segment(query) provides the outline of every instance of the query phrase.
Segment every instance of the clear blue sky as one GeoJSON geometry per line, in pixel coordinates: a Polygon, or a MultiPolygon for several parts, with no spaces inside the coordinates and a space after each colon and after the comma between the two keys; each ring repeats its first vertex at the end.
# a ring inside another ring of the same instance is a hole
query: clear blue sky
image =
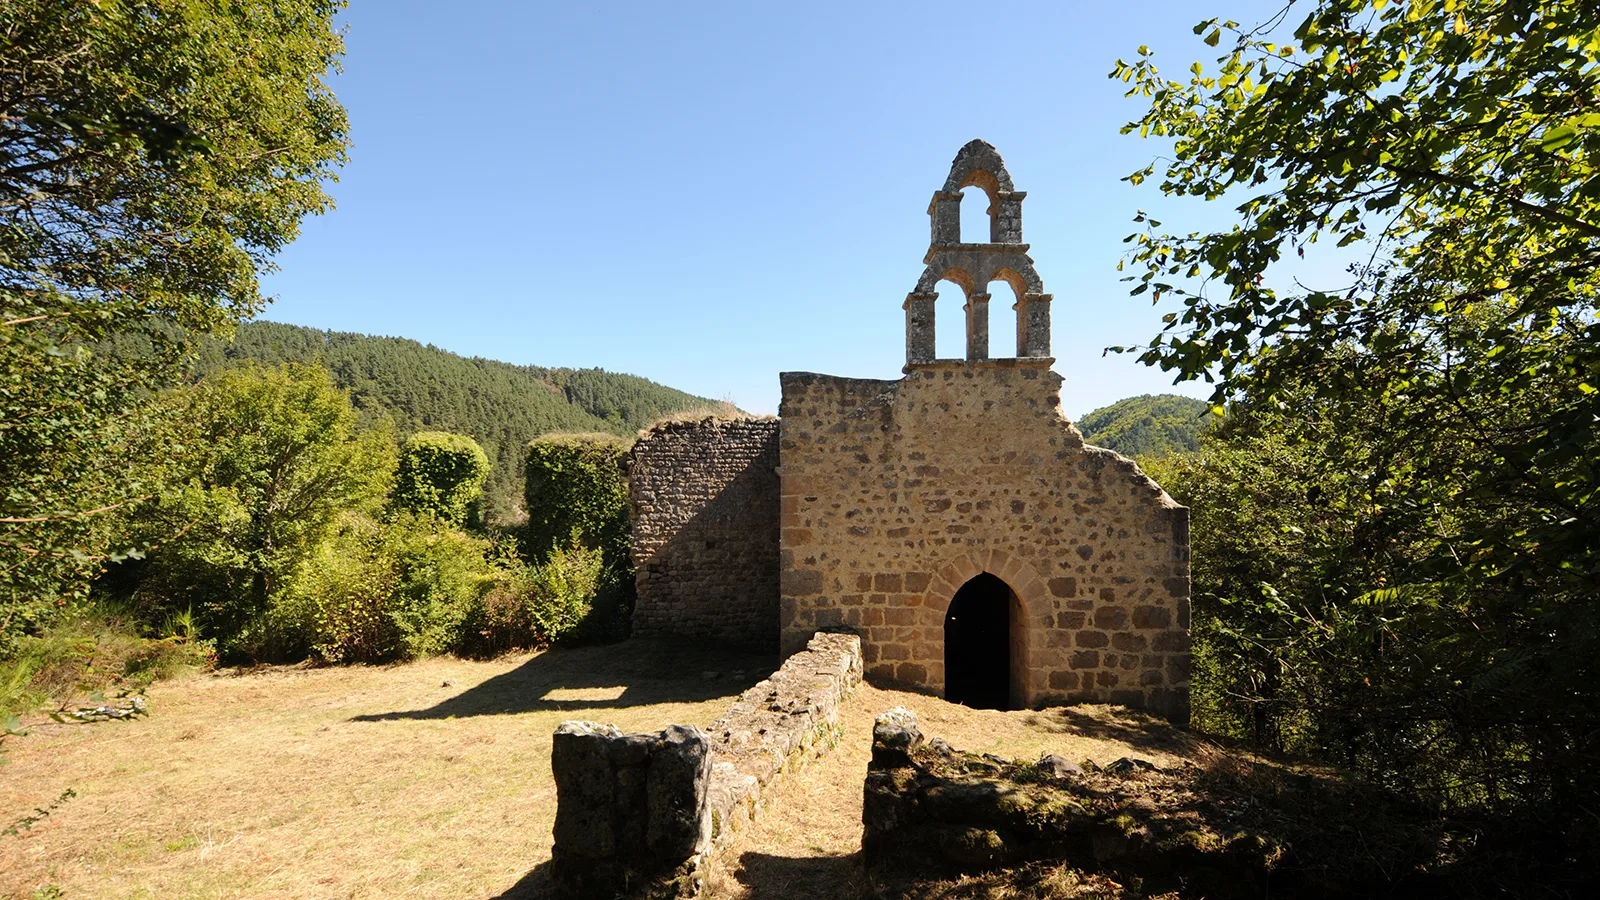
{"type": "MultiPolygon", "coordinates": [[[[1135,189],[1119,179],[1162,150],[1117,129],[1142,109],[1105,75],[1146,43],[1169,73],[1216,56],[1190,29],[1210,14],[1254,23],[1275,6],[1261,1],[1091,3],[530,3],[506,1],[354,0],[349,11],[345,71],[333,84],[351,114],[353,147],[329,214],[309,220],[264,287],[278,298],[262,318],[332,329],[408,337],[460,353],[520,363],[627,371],[757,412],[776,411],[779,371],[804,370],[860,377],[898,378],[904,357],[902,301],[920,274],[929,231],[925,208],[961,145],[977,136],[997,145],[1025,201],[1025,237],[1054,305],[1053,347],[1070,417],[1133,394],[1174,390],[1169,376],[1101,351],[1106,345],[1145,342],[1159,329],[1160,311],[1127,294],[1115,268],[1136,208],[1152,208],[1183,230],[1220,223],[1224,211],[1163,203],[1154,184],[1135,189]]],[[[940,302],[941,348],[959,327],[959,301],[940,302]]],[[[996,332],[1007,310],[996,285],[996,332]]],[[[1204,397],[1204,384],[1176,389],[1204,397]]]]}

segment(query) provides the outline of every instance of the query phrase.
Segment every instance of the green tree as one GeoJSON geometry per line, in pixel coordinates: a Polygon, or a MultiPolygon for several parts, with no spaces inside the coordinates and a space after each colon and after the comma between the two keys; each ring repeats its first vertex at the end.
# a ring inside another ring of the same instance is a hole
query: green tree
{"type": "Polygon", "coordinates": [[[1217,421],[1209,412],[1209,403],[1175,394],[1132,396],[1086,414],[1076,423],[1088,443],[1111,449],[1129,457],[1153,457],[1198,450],[1201,435],[1217,421]]]}
{"type": "Polygon", "coordinates": [[[262,306],[256,275],[297,232],[299,220],[329,206],[321,184],[344,158],[347,118],[323,81],[343,50],[333,24],[339,0],[216,3],[209,0],[0,0],[0,654],[5,638],[83,593],[88,576],[104,562],[110,533],[105,513],[155,490],[152,479],[117,462],[149,436],[139,399],[182,372],[183,334],[223,329],[262,306]],[[109,350],[109,336],[143,333],[140,352],[109,350]]]}
{"type": "Polygon", "coordinates": [[[502,526],[521,525],[526,447],[530,440],[547,433],[609,432],[628,437],[664,414],[714,406],[712,402],[633,376],[592,369],[575,370],[516,365],[479,358],[467,358],[408,339],[327,331],[273,322],[255,321],[242,324],[230,340],[208,340],[201,345],[199,372],[212,372],[240,359],[269,365],[284,362],[316,363],[328,368],[341,388],[348,390],[364,420],[391,418],[400,434],[437,429],[471,436],[483,447],[492,465],[482,504],[487,522],[502,526]]]}
{"type": "Polygon", "coordinates": [[[514,580],[514,575],[492,564],[489,541],[443,527],[433,515],[399,511],[378,521],[353,510],[340,517],[339,526],[300,567],[291,590],[281,601],[282,619],[305,635],[305,648],[323,659],[336,662],[374,662],[469,650],[479,642],[468,626],[483,618],[483,596],[497,585],[514,580]]]}
{"type": "Polygon", "coordinates": [[[476,504],[482,496],[484,484],[490,469],[489,460],[481,447],[470,437],[446,432],[432,431],[415,433],[405,441],[400,454],[393,499],[399,507],[434,515],[457,528],[477,519],[476,504]]]}
{"type": "MultiPolygon", "coordinates": [[[[1172,140],[1160,182],[1165,193],[1234,201],[1240,220],[1226,231],[1172,234],[1148,218],[1125,262],[1143,270],[1133,291],[1182,302],[1140,358],[1189,378],[1217,378],[1216,403],[1241,397],[1256,423],[1241,438],[1282,435],[1342,489],[1332,495],[1360,539],[1335,555],[1351,566],[1349,575],[1314,584],[1305,572],[1279,572],[1271,583],[1281,597],[1308,599],[1347,618],[1372,644],[1352,679],[1326,667],[1317,683],[1342,686],[1334,712],[1349,726],[1346,747],[1368,741],[1359,761],[1380,777],[1422,781],[1432,766],[1445,800],[1559,819],[1564,838],[1541,851],[1595,862],[1599,784],[1591,750],[1600,731],[1600,522],[1597,423],[1600,419],[1600,322],[1595,301],[1600,260],[1600,112],[1600,6],[1582,1],[1326,0],[1311,5],[1291,37],[1212,20],[1196,28],[1210,46],[1227,46],[1212,70],[1197,62],[1181,81],[1160,76],[1147,51],[1112,72],[1151,106],[1129,129],[1172,140]],[[1283,288],[1280,261],[1328,250],[1350,273],[1344,283],[1283,288]],[[1383,718],[1350,718],[1363,701],[1383,718]]],[[[1154,164],[1129,176],[1136,184],[1155,174],[1154,164]]]]}
{"type": "Polygon", "coordinates": [[[322,368],[290,364],[270,369],[249,367],[219,371],[175,398],[173,416],[182,423],[181,443],[172,447],[175,488],[136,513],[134,539],[156,544],[137,592],[143,604],[158,609],[193,610],[208,634],[217,637],[223,650],[255,656],[292,653],[304,648],[283,645],[269,614],[303,566],[334,532],[342,516],[352,511],[375,513],[391,485],[395,466],[393,438],[385,431],[356,429],[356,413],[322,368]]]}

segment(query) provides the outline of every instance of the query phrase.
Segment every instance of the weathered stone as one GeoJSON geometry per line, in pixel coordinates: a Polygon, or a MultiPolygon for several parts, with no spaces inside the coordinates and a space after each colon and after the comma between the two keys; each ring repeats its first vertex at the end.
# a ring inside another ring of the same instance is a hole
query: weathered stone
{"type": "Polygon", "coordinates": [[[647,791],[648,798],[646,840],[650,853],[661,858],[685,858],[708,849],[711,828],[706,799],[712,764],[710,743],[705,734],[693,726],[669,725],[663,733],[661,741],[650,758],[647,791]]]}
{"type": "Polygon", "coordinates": [[[1117,775],[1126,775],[1142,771],[1148,771],[1156,769],[1155,765],[1149,761],[1133,757],[1121,757],[1105,767],[1106,772],[1117,775]]]}
{"type": "Polygon", "coordinates": [[[616,853],[612,816],[615,792],[614,773],[608,758],[609,744],[621,736],[615,726],[579,721],[568,721],[560,724],[553,735],[551,765],[557,792],[557,812],[553,830],[555,846],[575,856],[605,857],[616,853]]]}
{"type": "Polygon", "coordinates": [[[915,713],[903,707],[895,707],[878,716],[874,723],[872,753],[874,764],[886,768],[910,764],[910,752],[921,745],[923,740],[915,713]]]}
{"type": "MultiPolygon", "coordinates": [[[[629,497],[632,521],[632,548],[637,594],[631,625],[634,635],[688,635],[744,643],[774,644],[774,622],[778,614],[780,499],[778,475],[778,421],[769,418],[735,419],[709,417],[658,425],[636,442],[628,457],[629,497]]],[[[783,522],[783,527],[800,528],[799,520],[783,522]]]]}
{"type": "MultiPolygon", "coordinates": [[[[652,753],[658,749],[664,737],[661,733],[655,734],[639,734],[617,735],[607,742],[607,752],[611,764],[619,769],[624,767],[641,766],[648,762],[652,753]]],[[[604,726],[613,730],[615,726],[604,726]]]]}
{"type": "Polygon", "coordinates": [[[1039,767],[1054,777],[1061,777],[1076,776],[1084,774],[1080,766],[1058,755],[1052,754],[1042,757],[1039,763],[1039,767]]]}
{"type": "MultiPolygon", "coordinates": [[[[1087,444],[1061,410],[1061,379],[1050,367],[1049,312],[1051,303],[1023,241],[1021,215],[1023,196],[1011,180],[996,149],[980,140],[965,145],[930,206],[931,239],[924,270],[905,302],[907,353],[904,377],[890,382],[794,372],[782,373],[780,419],[671,423],[652,429],[629,455],[638,595],[635,630],[739,639],[772,640],[775,617],[781,654],[799,653],[816,631],[831,627],[857,628],[874,675],[943,694],[976,662],[950,658],[943,629],[956,593],[983,573],[992,576],[1011,594],[982,606],[1007,616],[1011,661],[1004,694],[981,702],[1008,707],[1059,702],[1061,674],[1072,673],[1074,702],[1108,702],[1114,689],[1131,705],[1156,708],[1156,691],[1186,691],[1189,676],[1162,656],[1188,652],[1189,514],[1127,458],[1087,444]],[[966,295],[963,317],[947,319],[960,328],[965,320],[966,359],[934,359],[937,285],[949,281],[966,295]],[[1015,356],[988,341],[993,282],[1004,282],[1014,296],[1015,356]],[[959,209],[962,188],[979,187],[988,196],[988,235],[961,235],[959,209]],[[1163,677],[1158,685],[1142,655],[1149,651],[1163,677]],[[1104,649],[1115,640],[1116,653],[1066,653],[1104,649]]],[[[1173,715],[1188,710],[1163,693],[1159,706],[1173,715]]]]}
{"type": "Polygon", "coordinates": [[[974,823],[987,826],[997,826],[1005,824],[1008,818],[1002,801],[1009,788],[996,782],[942,780],[927,788],[921,795],[920,804],[934,818],[947,822],[974,823]]]}
{"type": "Polygon", "coordinates": [[[1002,865],[1013,856],[1000,832],[991,829],[954,827],[939,830],[939,847],[945,855],[959,866],[965,868],[986,869],[1002,865]]]}

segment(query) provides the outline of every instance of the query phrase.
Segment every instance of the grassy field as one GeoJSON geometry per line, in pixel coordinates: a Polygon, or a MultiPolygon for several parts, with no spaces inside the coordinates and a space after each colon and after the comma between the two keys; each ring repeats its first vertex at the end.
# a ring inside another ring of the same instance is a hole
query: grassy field
{"type": "MultiPolygon", "coordinates": [[[[71,788],[77,795],[32,829],[0,838],[0,896],[91,898],[481,898],[542,896],[536,867],[548,860],[555,805],[549,766],[550,736],[559,721],[576,718],[611,722],[628,731],[654,730],[672,722],[707,724],[723,712],[733,696],[771,671],[773,658],[639,642],[477,662],[445,658],[392,667],[288,668],[193,676],[157,685],[150,693],[150,716],[143,720],[82,726],[35,724],[29,737],[10,740],[0,770],[0,828],[71,788]]],[[[897,704],[914,708],[926,731],[962,747],[1022,758],[1048,751],[1105,762],[1130,752],[1165,763],[1190,752],[1182,737],[1115,718],[1104,710],[1006,713],[972,711],[923,696],[864,686],[847,707],[843,743],[784,784],[762,820],[712,873],[712,894],[721,897],[849,896],[855,887],[861,794],[873,715],[897,704]]]]}

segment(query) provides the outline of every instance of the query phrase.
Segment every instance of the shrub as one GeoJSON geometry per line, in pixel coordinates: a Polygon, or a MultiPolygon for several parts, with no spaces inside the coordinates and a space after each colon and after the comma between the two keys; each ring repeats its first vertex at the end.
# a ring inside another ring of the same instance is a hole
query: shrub
{"type": "Polygon", "coordinates": [[[282,632],[277,608],[290,581],[351,510],[375,510],[387,492],[395,465],[392,437],[384,431],[358,431],[350,399],[321,367],[289,364],[272,368],[250,366],[221,371],[170,399],[180,434],[170,451],[173,488],[163,498],[138,511],[131,538],[137,543],[158,545],[141,571],[135,597],[150,616],[191,608],[208,634],[216,638],[226,654],[249,658],[286,658],[300,653],[295,634],[282,632]]]}
{"type": "Polygon", "coordinates": [[[378,524],[361,517],[350,517],[302,568],[293,588],[274,612],[281,632],[298,636],[298,649],[332,662],[375,662],[398,656],[400,639],[389,610],[396,583],[396,568],[386,549],[378,524]]]}
{"type": "Polygon", "coordinates": [[[576,545],[601,551],[604,565],[614,573],[628,569],[629,522],[626,485],[620,464],[630,444],[619,437],[601,434],[546,435],[530,443],[526,459],[526,501],[529,517],[526,548],[530,561],[542,564],[560,549],[576,545]]]}
{"type": "Polygon", "coordinates": [[[397,507],[415,512],[431,514],[456,527],[477,526],[479,519],[477,506],[490,470],[488,457],[478,443],[470,437],[446,432],[418,432],[406,440],[399,457],[393,501],[397,507]]]}
{"type": "Polygon", "coordinates": [[[467,623],[480,607],[483,595],[495,584],[499,570],[488,558],[489,542],[448,528],[433,517],[402,512],[381,523],[353,515],[302,570],[292,595],[277,611],[284,628],[301,630],[307,650],[331,662],[376,662],[456,651],[465,643],[467,623]]]}
{"type": "Polygon", "coordinates": [[[397,565],[392,614],[406,657],[417,657],[461,650],[465,641],[467,624],[485,594],[501,578],[501,572],[488,557],[490,542],[458,531],[438,527],[438,521],[421,516],[391,523],[387,545],[397,565]]]}
{"type": "Polygon", "coordinates": [[[545,647],[562,638],[580,633],[580,628],[595,608],[597,595],[604,593],[607,580],[602,552],[575,545],[564,550],[556,550],[541,564],[519,566],[506,571],[504,577],[485,595],[474,619],[471,649],[477,653],[491,655],[515,648],[545,647]]]}
{"type": "Polygon", "coordinates": [[[210,668],[216,657],[209,643],[199,640],[190,629],[182,628],[182,617],[173,617],[174,630],[142,635],[130,615],[106,605],[85,606],[40,635],[20,638],[13,655],[0,664],[0,717],[22,714],[50,702],[65,704],[77,698],[114,688],[137,690],[191,668],[210,668]]]}

